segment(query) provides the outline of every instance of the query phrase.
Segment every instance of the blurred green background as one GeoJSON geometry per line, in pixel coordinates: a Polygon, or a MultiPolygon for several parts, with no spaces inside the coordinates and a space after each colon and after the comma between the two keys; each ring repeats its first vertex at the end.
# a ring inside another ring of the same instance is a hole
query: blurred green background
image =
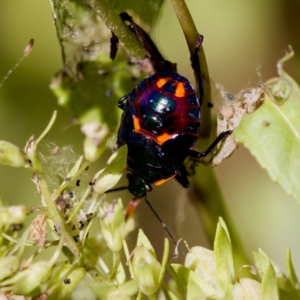
{"type": "MultiPolygon", "coordinates": [[[[23,50],[30,38],[35,38],[35,45],[32,52],[11,75],[0,90],[0,139],[9,141],[23,148],[28,138],[33,134],[38,135],[45,127],[54,109],[59,111],[57,121],[48,138],[60,146],[73,145],[74,151],[81,154],[83,137],[78,126],[71,126],[67,130],[63,130],[71,121],[72,117],[71,113],[57,106],[55,97],[48,88],[52,75],[62,67],[61,54],[52,20],[50,3],[46,1],[29,0],[25,1],[0,1],[0,82],[18,61],[22,55],[23,50]]],[[[297,56],[286,65],[286,69],[299,83],[300,23],[298,19],[300,11],[300,2],[296,0],[267,0],[263,1],[241,0],[224,1],[220,0],[186,0],[200,33],[204,35],[204,46],[211,77],[231,93],[236,94],[242,89],[257,86],[260,79],[257,69],[261,74],[261,79],[265,81],[277,75],[276,63],[291,43],[297,56]]],[[[285,271],[285,247],[291,247],[296,268],[300,275],[300,206],[280,188],[256,162],[254,158],[241,146],[233,156],[215,169],[229,211],[248,254],[260,247],[285,271]]],[[[170,229],[188,242],[189,246],[197,245],[208,246],[205,236],[193,210],[193,206],[185,199],[185,191],[173,180],[154,190],[148,197],[170,229]]],[[[170,4],[166,1],[157,26],[152,33],[152,37],[167,59],[177,63],[179,73],[193,80],[193,73],[190,67],[188,50],[180,27],[170,4]]],[[[35,205],[40,202],[34,186],[30,181],[31,175],[29,171],[0,166],[0,197],[9,203],[16,204],[35,205]]],[[[136,218],[139,226],[143,227],[150,240],[161,250],[165,233],[146,205],[142,203],[138,209],[136,218]]],[[[97,169],[103,168],[105,159],[110,155],[109,150],[103,161],[96,164],[90,175],[97,169]]],[[[132,197],[126,191],[119,194],[127,201],[132,197]]]]}

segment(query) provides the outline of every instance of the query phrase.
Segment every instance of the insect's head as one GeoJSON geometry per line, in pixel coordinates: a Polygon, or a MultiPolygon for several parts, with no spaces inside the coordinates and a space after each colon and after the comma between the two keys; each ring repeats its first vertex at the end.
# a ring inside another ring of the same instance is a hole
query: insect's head
{"type": "Polygon", "coordinates": [[[145,180],[138,176],[134,174],[128,172],[127,177],[129,181],[128,187],[128,191],[136,197],[139,198],[143,198],[146,194],[146,185],[145,180]]]}

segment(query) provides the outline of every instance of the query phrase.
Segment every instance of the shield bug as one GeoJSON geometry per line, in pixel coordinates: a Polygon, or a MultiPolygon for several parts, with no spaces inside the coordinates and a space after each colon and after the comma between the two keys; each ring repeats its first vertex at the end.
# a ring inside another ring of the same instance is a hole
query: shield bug
{"type": "MultiPolygon", "coordinates": [[[[158,186],[174,177],[185,187],[189,186],[187,175],[183,162],[187,157],[202,158],[209,154],[218,143],[233,131],[226,131],[220,134],[207,150],[203,152],[198,152],[193,149],[199,134],[201,119],[201,106],[203,101],[204,93],[199,62],[198,52],[204,37],[200,35],[190,58],[197,80],[199,96],[192,85],[187,79],[176,72],[176,65],[164,60],[153,42],[146,32],[134,22],[128,14],[121,13],[123,20],[129,22],[129,28],[137,35],[147,52],[154,74],[140,82],[131,92],[120,99],[118,105],[123,111],[117,138],[117,147],[127,144],[128,148],[127,165],[128,190],[137,199],[145,197],[147,192],[151,191],[153,185],[158,186]]],[[[114,57],[117,46],[113,45],[112,50],[114,57]]],[[[113,35],[112,41],[116,42],[117,38],[113,35]]]]}

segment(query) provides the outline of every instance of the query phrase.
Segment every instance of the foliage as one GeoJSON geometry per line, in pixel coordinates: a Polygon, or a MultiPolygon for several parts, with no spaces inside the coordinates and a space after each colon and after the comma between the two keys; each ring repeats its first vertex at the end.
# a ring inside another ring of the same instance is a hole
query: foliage
{"type": "MultiPolygon", "coordinates": [[[[40,196],[41,204],[37,207],[27,208],[23,205],[9,206],[0,199],[1,230],[0,243],[0,296],[4,299],[32,298],[37,299],[141,299],[145,296],[153,300],[159,295],[167,299],[264,299],[300,299],[300,286],[291,258],[291,250],[287,250],[287,275],[281,272],[261,249],[253,253],[254,266],[248,262],[248,255],[243,252],[239,239],[225,210],[220,209],[222,202],[217,189],[210,189],[210,198],[215,198],[219,203],[218,209],[212,211],[207,203],[201,203],[207,222],[207,232],[213,242],[213,251],[196,245],[190,249],[185,242],[187,250],[184,264],[169,263],[169,241],[165,239],[163,258],[159,260],[149,240],[140,229],[135,249],[129,249],[126,239],[135,226],[133,217],[126,219],[121,199],[106,202],[105,192],[113,187],[119,180],[126,164],[127,147],[121,147],[112,154],[105,167],[95,174],[92,180],[86,177],[85,170],[102,155],[108,141],[116,131],[116,125],[120,117],[116,104],[117,100],[135,85],[142,76],[135,64],[127,64],[125,47],[134,58],[133,62],[142,62],[146,53],[138,40],[117,15],[125,9],[143,20],[142,27],[150,27],[155,23],[162,1],[140,1],[137,5],[127,1],[60,1],[52,0],[53,14],[65,67],[54,76],[51,87],[60,104],[71,110],[79,122],[85,136],[83,156],[75,155],[69,147],[60,147],[45,140],[56,119],[56,111],[46,128],[38,138],[30,137],[23,150],[7,141],[0,141],[0,163],[11,167],[26,168],[33,174],[32,179],[40,196]],[[124,46],[115,62],[108,59],[110,29],[116,34],[124,46]],[[30,214],[36,214],[35,218],[27,228],[20,230],[30,214]],[[40,259],[47,249],[53,249],[50,260],[40,259]],[[164,277],[167,270],[173,278],[167,282],[164,277]],[[43,150],[41,144],[47,144],[47,149],[43,150]],[[146,10],[148,18],[142,18],[146,10]],[[124,254],[126,263],[121,259],[124,254]]],[[[283,69],[283,62],[291,56],[291,52],[278,62],[279,78],[270,80],[256,89],[242,93],[238,100],[225,99],[218,116],[219,130],[236,129],[232,138],[219,148],[209,163],[215,165],[233,153],[237,142],[243,143],[267,170],[272,178],[280,183],[284,189],[299,201],[300,147],[299,135],[300,125],[298,116],[300,95],[299,86],[283,69]]],[[[182,0],[171,0],[190,49],[196,32],[190,15],[182,0]]],[[[210,83],[202,46],[200,58],[207,85],[210,83]]],[[[183,252],[178,243],[176,252],[183,252]]],[[[209,91],[205,100],[210,101],[209,91]]]]}

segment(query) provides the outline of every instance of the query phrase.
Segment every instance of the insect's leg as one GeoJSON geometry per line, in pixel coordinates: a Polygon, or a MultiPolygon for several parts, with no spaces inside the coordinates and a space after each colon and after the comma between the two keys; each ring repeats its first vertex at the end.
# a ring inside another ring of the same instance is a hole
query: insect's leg
{"type": "Polygon", "coordinates": [[[116,56],[118,50],[119,40],[117,36],[112,32],[111,31],[112,35],[112,36],[110,40],[110,59],[114,60],[116,56]]]}
{"type": "Polygon", "coordinates": [[[134,22],[132,18],[127,12],[122,12],[124,13],[120,13],[120,16],[124,22],[126,21],[130,23],[129,27],[134,33],[143,45],[148,54],[149,57],[155,59],[155,60],[164,61],[163,57],[148,34],[138,25],[134,22]]]}
{"type": "Polygon", "coordinates": [[[131,199],[127,206],[126,211],[125,220],[127,220],[132,216],[141,200],[142,199],[138,198],[134,197],[136,198],[131,199]]]}
{"type": "Polygon", "coordinates": [[[118,107],[122,109],[123,110],[125,110],[126,106],[126,102],[130,94],[131,93],[127,94],[121,98],[119,99],[118,103],[118,107]]]}
{"type": "Polygon", "coordinates": [[[185,166],[183,164],[179,169],[177,174],[176,174],[175,178],[184,188],[188,188],[190,185],[189,181],[187,177],[189,175],[190,175],[187,171],[185,166]]]}
{"type": "Polygon", "coordinates": [[[126,12],[123,12],[119,14],[121,18],[123,21],[127,21],[131,23],[133,22],[133,20],[131,16],[126,12]]]}
{"type": "Polygon", "coordinates": [[[232,130],[230,130],[222,132],[204,152],[198,152],[194,150],[190,150],[188,156],[195,158],[201,158],[207,156],[215,147],[220,142],[233,132],[232,130]]]}
{"type": "Polygon", "coordinates": [[[200,60],[198,54],[198,52],[203,41],[203,36],[199,34],[198,39],[194,47],[194,52],[190,55],[191,65],[194,71],[196,78],[198,86],[199,92],[200,105],[202,106],[202,104],[204,96],[204,91],[202,77],[200,66],[200,60]]]}
{"type": "MultiPolygon", "coordinates": [[[[118,51],[119,42],[119,38],[112,32],[112,36],[110,40],[110,59],[114,60],[118,51]]],[[[129,13],[123,12],[125,13],[121,13],[120,16],[123,21],[127,21],[132,22],[132,18],[127,14],[129,13]]]]}
{"type": "Polygon", "coordinates": [[[128,187],[126,186],[123,186],[119,187],[110,189],[105,192],[106,194],[109,193],[113,192],[120,191],[128,189],[128,187]]]}
{"type": "Polygon", "coordinates": [[[121,16],[122,20],[129,23],[129,25],[128,25],[132,32],[136,35],[140,42],[143,46],[147,54],[147,56],[150,60],[153,68],[155,72],[167,71],[171,71],[176,72],[176,64],[174,64],[164,59],[164,58],[148,34],[138,25],[133,21],[132,17],[125,12],[124,12],[119,15],[121,16]]]}
{"type": "Polygon", "coordinates": [[[181,254],[185,254],[184,253],[180,247],[178,245],[178,240],[177,242],[169,229],[163,221],[162,219],[156,211],[151,204],[147,199],[145,196],[145,201],[161,224],[165,230],[168,236],[174,244],[178,249],[181,254]]]}

